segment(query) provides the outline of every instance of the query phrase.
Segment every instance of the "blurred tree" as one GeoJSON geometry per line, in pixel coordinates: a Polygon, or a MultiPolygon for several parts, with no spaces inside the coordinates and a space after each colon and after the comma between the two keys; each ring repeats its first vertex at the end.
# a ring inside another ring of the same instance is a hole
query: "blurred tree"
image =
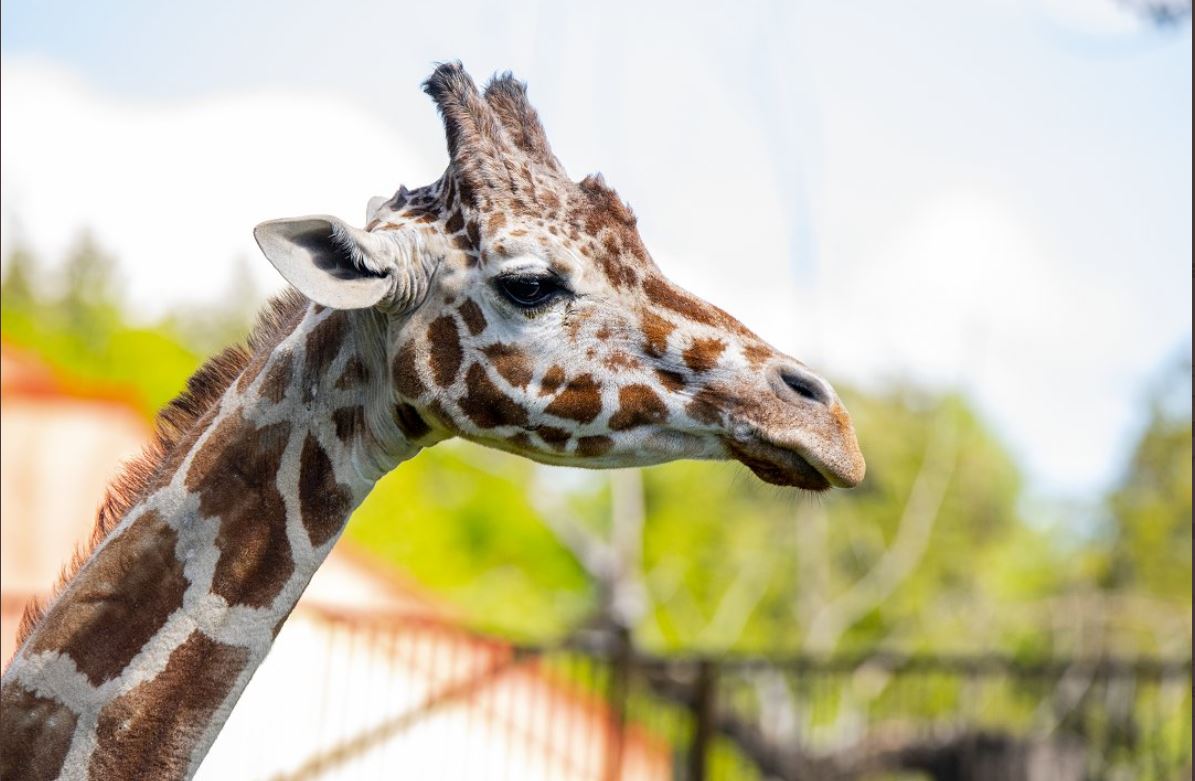
{"type": "Polygon", "coordinates": [[[958,629],[971,621],[973,603],[983,600],[990,585],[976,572],[975,561],[992,553],[1022,526],[1016,509],[1021,480],[1008,454],[959,396],[934,397],[904,388],[881,395],[846,394],[869,464],[867,480],[855,491],[817,498],[760,484],[737,467],[724,464],[677,464],[648,470],[644,568],[654,612],[642,635],[651,644],[675,648],[688,647],[832,651],[839,648],[890,644],[914,650],[928,643],[980,642],[980,634],[958,629]]]}
{"type": "Polygon", "coordinates": [[[78,238],[57,274],[50,271],[25,249],[16,248],[8,257],[9,270],[0,292],[0,322],[5,338],[40,355],[52,367],[65,372],[74,383],[123,389],[132,394],[149,417],[177,394],[188,376],[197,368],[201,356],[185,344],[172,329],[158,326],[133,326],[127,320],[116,280],[114,259],[103,251],[88,233],[78,238]],[[44,290],[57,290],[54,296],[42,295],[44,290]],[[35,278],[39,285],[28,284],[35,278]]]}
{"type": "Polygon", "coordinates": [[[594,584],[545,523],[531,501],[539,467],[526,460],[458,441],[450,441],[425,450],[382,479],[355,513],[346,530],[346,535],[400,568],[459,608],[463,619],[474,626],[527,640],[562,637],[585,616],[595,599],[594,584]]]}
{"type": "Polygon", "coordinates": [[[115,277],[115,259],[101,248],[92,234],[85,231],[78,236],[68,253],[61,274],[63,286],[60,299],[62,305],[69,310],[103,310],[111,314],[121,311],[121,303],[115,277]]]}
{"type": "Polygon", "coordinates": [[[5,304],[23,310],[35,304],[34,290],[36,269],[36,260],[31,250],[18,242],[12,248],[6,262],[7,270],[2,283],[3,299],[5,304]]]}
{"type": "Polygon", "coordinates": [[[239,254],[234,260],[232,274],[223,293],[214,304],[196,305],[176,310],[169,315],[162,325],[172,329],[194,350],[201,354],[212,354],[229,345],[238,342],[250,330],[264,297],[251,272],[248,258],[239,254]]]}
{"type": "Polygon", "coordinates": [[[1137,592],[1161,598],[1190,602],[1192,584],[1192,424],[1189,407],[1176,409],[1172,402],[1175,387],[1189,400],[1191,365],[1188,361],[1171,370],[1150,399],[1148,421],[1134,449],[1127,471],[1107,501],[1111,527],[1101,581],[1104,588],[1137,592]]]}

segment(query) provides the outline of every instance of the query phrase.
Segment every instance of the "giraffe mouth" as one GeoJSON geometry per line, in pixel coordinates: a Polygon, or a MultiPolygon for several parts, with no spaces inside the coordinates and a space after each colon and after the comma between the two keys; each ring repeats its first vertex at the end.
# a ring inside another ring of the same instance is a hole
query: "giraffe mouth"
{"type": "Polygon", "coordinates": [[[800,454],[791,449],[783,448],[761,440],[747,442],[727,440],[726,446],[734,458],[746,466],[760,479],[770,484],[789,487],[797,487],[811,491],[822,492],[832,487],[832,482],[808,460],[800,454]]]}

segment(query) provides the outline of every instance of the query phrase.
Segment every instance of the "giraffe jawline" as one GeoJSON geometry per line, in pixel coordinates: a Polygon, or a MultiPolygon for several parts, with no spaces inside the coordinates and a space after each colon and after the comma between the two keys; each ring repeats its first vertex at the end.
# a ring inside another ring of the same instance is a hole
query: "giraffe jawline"
{"type": "Polygon", "coordinates": [[[728,441],[727,446],[732,456],[743,464],[762,480],[770,484],[788,487],[795,487],[818,492],[825,491],[832,487],[830,481],[807,460],[796,452],[778,447],[762,441],[747,443],[728,441]]]}

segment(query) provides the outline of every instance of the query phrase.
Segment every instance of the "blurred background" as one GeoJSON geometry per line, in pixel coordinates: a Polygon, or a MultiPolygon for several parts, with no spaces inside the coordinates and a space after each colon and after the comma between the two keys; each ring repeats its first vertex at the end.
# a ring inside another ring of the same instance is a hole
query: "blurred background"
{"type": "Polygon", "coordinates": [[[1189,778],[1191,749],[1191,359],[1192,151],[1190,3],[1179,0],[919,0],[909,3],[606,3],[592,7],[545,2],[108,4],[6,0],[2,7],[0,196],[3,368],[4,659],[22,604],[47,586],[90,524],[106,481],[148,436],[154,414],[211,352],[244,336],[258,307],[282,284],[250,238],[257,221],[328,212],[361,224],[367,199],[436,180],[447,163],[441,124],[419,85],[437,61],[460,58],[478,81],[507,68],[526,81],[557,153],[575,179],[599,169],[635,209],[646,244],[665,273],[832,379],[852,412],[869,468],[861,488],[819,498],[763,485],[735,464],[683,463],[611,474],[545,467],[455,441],[424,452],[379,483],[244,698],[205,769],[216,777],[376,777],[416,765],[419,777],[874,777],[1189,778]],[[297,673],[321,682],[299,725],[278,714],[297,673]],[[400,691],[371,711],[380,680],[400,691]]]}

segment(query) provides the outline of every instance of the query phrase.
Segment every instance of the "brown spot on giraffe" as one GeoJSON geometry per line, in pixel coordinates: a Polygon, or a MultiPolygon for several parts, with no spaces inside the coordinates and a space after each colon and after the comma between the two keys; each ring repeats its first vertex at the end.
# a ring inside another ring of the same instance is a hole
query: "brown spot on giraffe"
{"type": "Polygon", "coordinates": [[[649,310],[643,312],[641,316],[641,331],[645,340],[645,351],[652,357],[663,357],[667,352],[668,338],[672,332],[676,330],[676,326],[668,320],[649,310]]]}
{"type": "Polygon", "coordinates": [[[579,308],[576,310],[571,310],[567,312],[563,322],[568,335],[569,340],[575,345],[579,342],[583,327],[594,316],[594,312],[588,308],[579,308]]]}
{"type": "Polygon", "coordinates": [[[559,451],[563,449],[571,437],[571,433],[566,430],[555,427],[542,425],[535,428],[535,433],[549,446],[554,449],[559,451]]]}
{"type": "Polygon", "coordinates": [[[460,210],[454,210],[445,223],[445,229],[448,234],[454,234],[462,230],[464,226],[464,220],[460,210]]]}
{"type": "Polygon", "coordinates": [[[545,373],[540,382],[540,395],[552,395],[563,385],[566,376],[562,367],[553,364],[545,373]]]}
{"type": "Polygon", "coordinates": [[[668,391],[673,392],[681,390],[685,385],[685,379],[679,372],[663,369],[657,369],[655,373],[660,382],[668,391]]]}
{"type": "Polygon", "coordinates": [[[55,700],[39,696],[27,690],[14,681],[4,687],[0,695],[0,720],[3,724],[0,734],[0,779],[27,779],[31,781],[48,781],[59,777],[77,725],[77,715],[66,706],[55,700]]]}
{"type": "Polygon", "coordinates": [[[476,336],[482,333],[487,326],[487,322],[483,312],[478,304],[470,298],[466,298],[459,307],[458,310],[465,325],[471,335],[476,336]]]}
{"type": "Polygon", "coordinates": [[[594,458],[602,456],[610,450],[613,445],[613,441],[610,437],[602,435],[588,436],[579,438],[577,442],[577,454],[581,456],[594,458]]]}
{"type": "Polygon", "coordinates": [[[849,414],[841,404],[837,404],[830,408],[830,414],[837,428],[844,433],[852,430],[852,425],[849,414]]]}
{"type": "Polygon", "coordinates": [[[62,651],[71,657],[80,671],[96,686],[118,676],[181,604],[189,583],[183,573],[183,564],[175,555],[177,533],[154,511],[148,511],[109,541],[106,555],[80,572],[70,586],[70,598],[58,601],[50,611],[46,631],[40,634],[32,647],[33,652],[62,651]],[[112,626],[122,627],[121,632],[112,632],[112,626]]]}
{"type": "Polygon", "coordinates": [[[368,381],[369,372],[366,366],[359,356],[354,354],[348,360],[341,376],[335,384],[335,388],[341,390],[351,390],[365,385],[368,381]]]}
{"type": "Polygon", "coordinates": [[[707,304],[697,300],[658,276],[653,275],[646,278],[643,283],[643,290],[653,304],[668,309],[696,322],[708,325],[717,325],[717,320],[707,304]]]}
{"type": "Polygon", "coordinates": [[[484,368],[479,363],[472,363],[466,374],[467,394],[460,400],[459,405],[462,410],[477,427],[486,429],[504,425],[525,426],[528,419],[526,410],[501,392],[488,377],[484,368]]]}
{"type": "Polygon", "coordinates": [[[697,392],[686,406],[686,411],[688,415],[699,422],[709,425],[718,425],[721,421],[721,395],[707,387],[697,392]]]}
{"type": "Polygon", "coordinates": [[[326,373],[342,349],[346,332],[346,314],[341,311],[334,311],[314,327],[307,335],[304,374],[313,379],[326,373]]]}
{"type": "Polygon", "coordinates": [[[290,424],[284,421],[257,429],[236,412],[222,422],[210,435],[192,461],[185,483],[187,488],[199,496],[199,515],[214,518],[221,524],[215,540],[220,553],[213,578],[212,591],[230,604],[263,607],[270,605],[295,568],[286,534],[286,509],[275,480],[290,431],[290,424]]]}
{"type": "Polygon", "coordinates": [[[456,181],[459,201],[463,204],[470,206],[477,206],[479,201],[478,196],[471,182],[466,178],[460,178],[456,181]]]}
{"type": "Polygon", "coordinates": [[[722,328],[741,336],[753,338],[753,334],[727,313],[715,306],[698,298],[679,288],[657,275],[651,275],[643,281],[642,288],[652,303],[677,313],[694,322],[722,328]]]}
{"type": "Polygon", "coordinates": [[[532,366],[530,361],[518,348],[501,343],[495,343],[482,348],[482,351],[490,361],[490,365],[508,382],[513,386],[521,388],[526,386],[532,379],[532,366]]]}
{"type": "Polygon", "coordinates": [[[278,355],[272,364],[260,389],[262,397],[275,404],[280,403],[284,400],[286,392],[292,381],[293,357],[292,353],[286,352],[278,355]]]}
{"type": "Polygon", "coordinates": [[[423,395],[427,389],[418,373],[416,363],[416,351],[414,339],[409,339],[399,349],[392,365],[392,377],[394,385],[399,394],[408,399],[416,399],[423,395]]]}
{"type": "Polygon", "coordinates": [[[695,338],[682,354],[683,360],[690,370],[696,373],[707,372],[715,367],[719,358],[727,348],[726,342],[719,338],[695,338]]]}
{"type": "Polygon", "coordinates": [[[304,442],[300,459],[299,494],[302,521],[312,545],[318,547],[334,537],[343,526],[351,505],[351,496],[348,488],[336,480],[333,464],[324,449],[312,434],[308,434],[304,442]]]}
{"type": "Polygon", "coordinates": [[[162,673],[115,699],[100,711],[96,727],[97,747],[87,772],[91,779],[184,778],[189,768],[190,754],[204,734],[211,716],[229,694],[239,674],[248,662],[249,654],[247,649],[217,642],[196,630],[172,652],[162,673]]]}
{"type": "Polygon", "coordinates": [[[646,385],[636,384],[623,387],[619,391],[620,408],[610,417],[609,428],[615,431],[620,431],[643,425],[664,423],[668,417],[667,407],[653,389],[646,385]]]}
{"type": "Polygon", "coordinates": [[[459,372],[463,357],[458,327],[454,318],[450,315],[443,315],[432,322],[428,328],[428,337],[430,360],[434,381],[443,388],[453,383],[459,372]]]}
{"type": "Polygon", "coordinates": [[[608,233],[603,243],[604,252],[598,256],[598,261],[604,274],[615,288],[626,288],[635,285],[638,281],[638,275],[632,265],[628,263],[622,253],[622,246],[612,233],[608,233]]]}
{"type": "Polygon", "coordinates": [[[752,369],[758,370],[773,356],[774,351],[765,345],[758,343],[750,343],[744,349],[744,356],[748,362],[752,369]]]}
{"type": "Polygon", "coordinates": [[[332,419],[337,437],[342,443],[347,444],[365,429],[364,407],[357,405],[337,408],[332,414],[332,419]]]}
{"type": "Polygon", "coordinates": [[[253,356],[241,374],[236,386],[238,392],[242,393],[246,392],[258,376],[270,357],[268,353],[260,353],[253,356]]]}
{"type": "Polygon", "coordinates": [[[486,224],[487,230],[491,233],[495,233],[505,226],[507,223],[507,216],[502,212],[495,212],[487,219],[486,224]]]}
{"type": "Polygon", "coordinates": [[[621,350],[614,350],[603,359],[603,365],[610,370],[615,371],[640,368],[641,364],[633,355],[621,350]]]}
{"type": "Polygon", "coordinates": [[[395,421],[400,430],[408,440],[418,440],[430,432],[430,427],[413,406],[405,403],[400,403],[395,406],[395,421]]]}
{"type": "Polygon", "coordinates": [[[585,423],[591,422],[600,414],[602,407],[600,387],[588,373],[575,378],[568,383],[545,409],[548,414],[585,423]]]}

